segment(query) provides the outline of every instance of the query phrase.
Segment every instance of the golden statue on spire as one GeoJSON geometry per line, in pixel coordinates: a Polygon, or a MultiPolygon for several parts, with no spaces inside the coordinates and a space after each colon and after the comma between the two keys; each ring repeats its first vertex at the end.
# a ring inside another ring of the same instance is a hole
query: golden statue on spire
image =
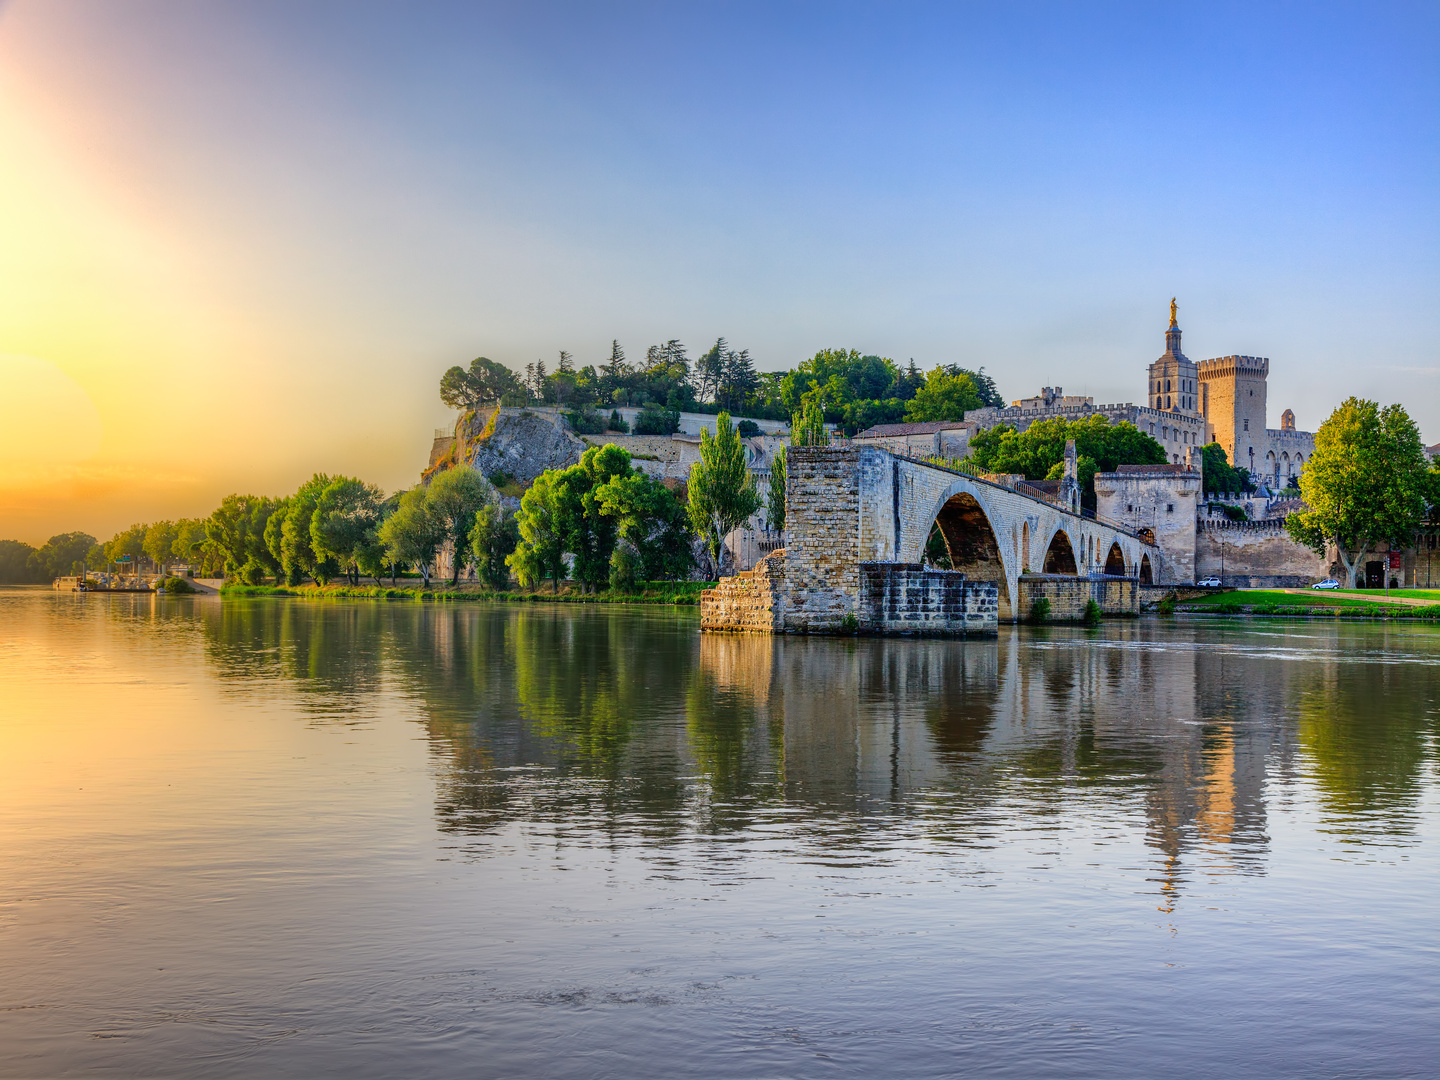
{"type": "Polygon", "coordinates": [[[1170,305],[1170,329],[1178,329],[1177,320],[1177,304],[1176,300],[1173,296],[1170,305]]]}

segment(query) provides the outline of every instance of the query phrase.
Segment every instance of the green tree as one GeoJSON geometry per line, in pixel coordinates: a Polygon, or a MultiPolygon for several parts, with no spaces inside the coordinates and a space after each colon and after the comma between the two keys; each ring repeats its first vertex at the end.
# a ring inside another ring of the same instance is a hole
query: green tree
{"type": "Polygon", "coordinates": [[[225,497],[220,504],[204,522],[207,542],[223,561],[224,570],[227,575],[239,575],[250,558],[250,534],[252,505],[258,497],[251,495],[232,494],[225,497]]]}
{"type": "Polygon", "coordinates": [[[680,420],[679,411],[666,408],[655,402],[648,402],[637,415],[633,427],[634,435],[669,435],[678,431],[680,420]]]}
{"type": "Polygon", "coordinates": [[[748,521],[761,506],[754,479],[747,466],[744,446],[731,422],[728,412],[720,412],[713,437],[708,430],[702,432],[700,448],[701,460],[692,466],[688,484],[688,510],[692,526],[706,544],[717,568],[720,564],[723,541],[728,533],[748,521]]]}
{"type": "Polygon", "coordinates": [[[572,556],[572,575],[592,591],[609,578],[611,557],[616,543],[618,524],[613,516],[605,514],[598,497],[597,490],[613,477],[629,475],[631,468],[631,454],[617,446],[609,444],[585,450],[579,463],[560,472],[555,482],[557,521],[565,552],[572,556]]]}
{"type": "Polygon", "coordinates": [[[92,548],[96,545],[96,538],[87,533],[77,531],[52,535],[41,547],[33,552],[27,560],[27,567],[34,581],[49,582],[58,577],[76,573],[77,564],[86,561],[92,548]]]}
{"type": "Polygon", "coordinates": [[[771,530],[782,533],[785,526],[787,475],[787,452],[783,443],[773,455],[768,490],[768,518],[771,530]]]}
{"type": "Polygon", "coordinates": [[[316,552],[313,546],[311,524],[321,496],[332,480],[327,474],[317,473],[308,480],[286,501],[284,519],[281,525],[281,557],[288,584],[298,584],[307,573],[319,584],[325,584],[338,570],[338,566],[333,559],[316,552]]]}
{"type": "Polygon", "coordinates": [[[506,559],[522,585],[531,587],[548,578],[552,580],[554,591],[558,591],[558,583],[567,576],[564,541],[560,526],[556,485],[560,470],[548,470],[536,479],[522,496],[520,512],[516,515],[520,539],[515,549],[506,559]]]}
{"type": "Polygon", "coordinates": [[[440,396],[445,405],[459,409],[475,409],[487,404],[500,401],[504,397],[511,394],[524,393],[525,389],[518,376],[505,365],[484,357],[479,357],[472,361],[468,370],[454,365],[441,377],[440,396]]]}
{"type": "Polygon", "coordinates": [[[270,522],[285,504],[285,500],[269,497],[255,497],[250,505],[250,519],[247,534],[247,561],[241,572],[244,580],[251,584],[260,584],[269,576],[279,581],[283,573],[283,559],[276,557],[268,544],[267,533],[270,522]]]}
{"type": "Polygon", "coordinates": [[[30,568],[29,560],[36,550],[28,544],[17,540],[0,540],[0,584],[20,584],[40,581],[44,578],[30,568]]]}
{"type": "Polygon", "coordinates": [[[169,563],[173,555],[173,545],[178,532],[175,522],[169,520],[149,524],[142,545],[144,551],[158,570],[164,569],[169,563]]]}
{"type": "Polygon", "coordinates": [[[205,518],[187,518],[176,521],[176,532],[171,551],[173,555],[190,563],[197,561],[202,557],[201,549],[206,542],[205,518]]]}
{"type": "Polygon", "coordinates": [[[416,487],[402,493],[394,513],[384,520],[379,529],[379,538],[386,548],[388,557],[392,562],[416,567],[421,572],[425,587],[429,585],[431,569],[437,554],[446,537],[446,528],[431,513],[428,506],[427,490],[423,487],[416,487]]]}
{"type": "Polygon", "coordinates": [[[1164,464],[1167,458],[1159,443],[1127,421],[1112,424],[1102,415],[1093,415],[1085,420],[1069,421],[1059,417],[1033,422],[1023,433],[1003,424],[977,433],[971,440],[971,460],[981,468],[995,472],[1019,474],[1031,480],[1054,478],[1063,472],[1064,448],[1068,438],[1076,441],[1078,471],[1086,505],[1093,507],[1095,502],[1093,478],[1097,471],[1112,472],[1121,464],[1164,464]]]}
{"type": "Polygon", "coordinates": [[[613,475],[596,489],[596,496],[602,513],[617,522],[617,536],[610,559],[609,576],[611,588],[624,591],[632,588],[640,580],[671,580],[685,576],[693,566],[692,534],[686,508],[668,487],[638,470],[627,467],[625,472],[613,475]]]}
{"type": "Polygon", "coordinates": [[[1202,467],[1203,489],[1206,494],[1215,493],[1225,494],[1245,492],[1249,486],[1249,471],[1230,466],[1224,447],[1213,441],[1202,448],[1202,467]]]}
{"type": "Polygon", "coordinates": [[[427,489],[427,507],[431,516],[443,531],[445,541],[451,545],[453,553],[452,585],[458,583],[460,571],[468,560],[469,534],[474,525],[476,512],[492,498],[493,492],[485,478],[470,465],[458,465],[435,476],[427,489]]]}
{"type": "Polygon", "coordinates": [[[128,562],[130,573],[139,573],[141,560],[144,556],[144,540],[147,527],[143,522],[131,526],[127,529],[121,531],[104,544],[107,562],[119,563],[128,562]]]}
{"type": "Polygon", "coordinates": [[[792,420],[792,446],[817,446],[829,444],[829,436],[825,428],[823,411],[817,402],[812,401],[806,404],[802,412],[796,413],[792,420]]]}
{"type": "Polygon", "coordinates": [[[1424,520],[1431,491],[1428,464],[1417,427],[1399,404],[1380,408],[1376,402],[1350,397],[1316,431],[1315,449],[1300,479],[1300,488],[1307,510],[1288,515],[1285,526],[1292,537],[1323,556],[1327,545],[1335,545],[1351,587],[1356,585],[1356,567],[1361,557],[1377,542],[1401,546],[1411,544],[1416,527],[1424,520]]]}
{"type": "Polygon", "coordinates": [[[924,385],[919,388],[905,412],[906,422],[961,421],[967,410],[980,408],[983,402],[979,391],[970,375],[965,372],[953,373],[938,365],[927,375],[924,385]]]}
{"type": "Polygon", "coordinates": [[[336,477],[321,493],[311,518],[311,546],[317,555],[333,559],[347,576],[352,585],[356,585],[369,549],[378,547],[378,529],[384,496],[378,488],[352,477],[336,477]]]}
{"type": "Polygon", "coordinates": [[[515,515],[504,509],[496,499],[490,499],[475,513],[475,520],[469,536],[470,548],[479,579],[493,590],[505,589],[509,583],[509,570],[506,560],[516,548],[520,537],[515,515]]]}
{"type": "Polygon", "coordinates": [[[367,531],[356,551],[356,562],[359,571],[372,577],[379,586],[382,573],[388,571],[394,586],[397,566],[380,535],[384,522],[398,510],[401,493],[396,493],[380,502],[376,519],[371,529],[367,531]]]}

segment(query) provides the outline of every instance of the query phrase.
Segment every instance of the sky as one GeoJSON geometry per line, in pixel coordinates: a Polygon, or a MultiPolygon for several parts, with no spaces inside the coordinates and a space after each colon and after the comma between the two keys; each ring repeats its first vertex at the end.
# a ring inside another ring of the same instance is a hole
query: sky
{"type": "Polygon", "coordinates": [[[766,369],[788,369],[821,348],[853,348],[920,364],[983,365],[1010,399],[1052,384],[1108,402],[1145,400],[1145,366],[1159,355],[1173,295],[1191,359],[1240,353],[1270,357],[1270,424],[1289,406],[1310,431],[1351,394],[1406,405],[1429,444],[1440,437],[1440,7],[1432,4],[421,3],[297,0],[0,0],[0,536],[33,542],[76,528],[104,537],[133,522],[205,514],[229,491],[284,495],[315,471],[361,476],[391,491],[417,482],[435,428],[453,423],[436,390],[443,370],[482,354],[517,368],[566,348],[583,364],[677,337],[696,355],[722,334],[766,369]]]}

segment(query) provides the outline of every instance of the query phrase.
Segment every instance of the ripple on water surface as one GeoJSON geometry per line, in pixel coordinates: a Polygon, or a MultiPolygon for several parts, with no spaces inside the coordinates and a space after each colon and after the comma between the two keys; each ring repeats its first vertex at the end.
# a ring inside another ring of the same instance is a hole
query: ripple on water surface
{"type": "Polygon", "coordinates": [[[693,613],[660,609],[80,596],[37,590],[0,591],[0,1075],[351,1076],[1434,1076],[1440,982],[1434,908],[1440,634],[1421,626],[1132,621],[1093,631],[1011,629],[986,642],[701,637],[693,613]]]}

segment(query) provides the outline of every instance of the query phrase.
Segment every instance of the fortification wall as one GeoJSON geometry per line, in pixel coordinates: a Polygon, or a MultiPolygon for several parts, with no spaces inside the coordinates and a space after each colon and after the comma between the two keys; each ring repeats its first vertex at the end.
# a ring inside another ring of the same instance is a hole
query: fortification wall
{"type": "Polygon", "coordinates": [[[1219,577],[1224,585],[1239,587],[1303,587],[1333,574],[1330,560],[1295,542],[1285,531],[1283,519],[1234,522],[1224,519],[1201,519],[1196,526],[1196,578],[1219,577]]]}

